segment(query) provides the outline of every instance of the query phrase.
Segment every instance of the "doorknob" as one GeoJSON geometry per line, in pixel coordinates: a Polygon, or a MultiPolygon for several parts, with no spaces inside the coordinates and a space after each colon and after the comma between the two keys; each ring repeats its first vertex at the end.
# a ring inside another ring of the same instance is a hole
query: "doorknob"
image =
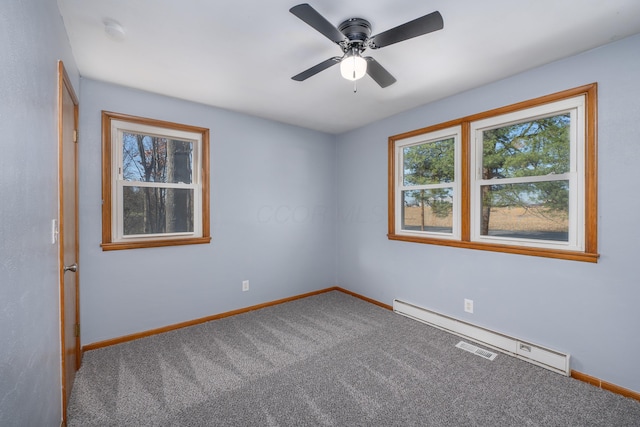
{"type": "Polygon", "coordinates": [[[73,272],[77,272],[78,267],[77,263],[74,263],[68,266],[64,266],[63,271],[64,269],[64,272],[70,271],[73,272]]]}

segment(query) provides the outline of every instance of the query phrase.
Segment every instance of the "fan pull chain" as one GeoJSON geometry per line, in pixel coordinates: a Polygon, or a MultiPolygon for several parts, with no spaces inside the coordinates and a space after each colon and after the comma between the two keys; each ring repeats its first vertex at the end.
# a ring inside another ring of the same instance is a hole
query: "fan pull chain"
{"type": "Polygon", "coordinates": [[[354,89],[354,93],[358,92],[357,91],[357,87],[356,70],[356,58],[354,53],[353,58],[353,73],[354,89]]]}

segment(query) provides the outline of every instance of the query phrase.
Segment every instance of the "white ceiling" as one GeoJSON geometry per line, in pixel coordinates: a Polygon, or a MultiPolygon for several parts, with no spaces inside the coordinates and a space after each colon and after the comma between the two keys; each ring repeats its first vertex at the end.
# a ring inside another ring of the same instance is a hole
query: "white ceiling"
{"type": "Polygon", "coordinates": [[[328,58],[342,55],[339,47],[288,11],[301,0],[57,0],[81,76],[238,111],[330,133],[341,133],[412,108],[640,32],[640,0],[311,0],[310,5],[336,26],[347,18],[360,17],[369,20],[376,34],[436,10],[444,17],[444,29],[381,49],[367,52],[397,78],[398,82],[383,90],[367,76],[358,82],[358,92],[353,94],[353,83],[341,78],[338,65],[301,82],[291,81],[292,76],[328,58]],[[124,40],[116,40],[105,33],[104,19],[116,20],[125,30],[124,40]]]}

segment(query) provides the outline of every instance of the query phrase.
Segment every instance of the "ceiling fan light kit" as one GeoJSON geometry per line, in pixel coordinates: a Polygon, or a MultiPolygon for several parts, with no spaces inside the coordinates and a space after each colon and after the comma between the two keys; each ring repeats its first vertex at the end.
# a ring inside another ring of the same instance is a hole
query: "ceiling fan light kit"
{"type": "Polygon", "coordinates": [[[340,69],[342,77],[348,80],[353,81],[361,79],[366,74],[367,68],[367,61],[361,56],[359,52],[354,49],[347,53],[343,58],[340,63],[340,69]]]}
{"type": "Polygon", "coordinates": [[[338,45],[344,53],[341,57],[332,57],[292,77],[293,80],[302,81],[340,62],[341,77],[354,82],[367,74],[383,88],[387,87],[396,82],[395,78],[371,56],[363,57],[363,52],[368,48],[374,50],[438,30],[443,29],[443,18],[437,11],[413,20],[371,37],[371,26],[368,20],[360,18],[351,18],[341,23],[337,28],[333,25],[307,3],[291,7],[290,12],[338,45]]]}

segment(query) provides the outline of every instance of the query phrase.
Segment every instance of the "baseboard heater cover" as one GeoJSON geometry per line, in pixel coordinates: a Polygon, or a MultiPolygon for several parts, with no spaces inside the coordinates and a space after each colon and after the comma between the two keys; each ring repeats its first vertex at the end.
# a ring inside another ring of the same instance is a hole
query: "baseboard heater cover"
{"type": "Polygon", "coordinates": [[[570,376],[570,355],[546,348],[542,346],[528,342],[460,320],[396,299],[392,302],[394,312],[445,331],[487,346],[517,358],[566,376],[570,376]]]}

